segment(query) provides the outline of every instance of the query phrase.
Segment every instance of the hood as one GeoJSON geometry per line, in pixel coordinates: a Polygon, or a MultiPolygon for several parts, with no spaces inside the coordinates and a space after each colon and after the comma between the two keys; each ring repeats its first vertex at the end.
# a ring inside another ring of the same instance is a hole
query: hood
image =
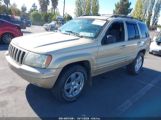
{"type": "Polygon", "coordinates": [[[90,42],[92,40],[77,37],[75,36],[63,34],[59,32],[44,32],[46,33],[42,33],[30,35],[25,36],[16,38],[12,40],[11,44],[15,44],[14,45],[24,49],[30,51],[41,53],[48,52],[61,49],[80,45],[85,44],[90,42]]]}

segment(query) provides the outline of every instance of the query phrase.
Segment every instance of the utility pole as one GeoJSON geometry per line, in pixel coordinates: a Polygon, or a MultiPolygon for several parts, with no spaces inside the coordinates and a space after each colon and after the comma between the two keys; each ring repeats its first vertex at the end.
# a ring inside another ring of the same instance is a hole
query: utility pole
{"type": "Polygon", "coordinates": [[[63,11],[63,18],[65,15],[65,0],[64,0],[64,4],[63,11]]]}

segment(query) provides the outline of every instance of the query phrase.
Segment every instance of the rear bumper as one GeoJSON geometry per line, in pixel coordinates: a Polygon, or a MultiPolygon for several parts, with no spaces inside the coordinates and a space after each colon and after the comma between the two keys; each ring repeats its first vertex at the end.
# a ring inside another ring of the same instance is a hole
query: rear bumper
{"type": "Polygon", "coordinates": [[[28,66],[24,65],[20,65],[15,62],[15,61],[11,59],[13,58],[9,58],[11,57],[6,53],[6,58],[9,64],[9,67],[16,73],[24,79],[33,84],[40,87],[45,88],[52,88],[54,85],[61,71],[61,69],[47,69],[35,68],[28,66]]]}

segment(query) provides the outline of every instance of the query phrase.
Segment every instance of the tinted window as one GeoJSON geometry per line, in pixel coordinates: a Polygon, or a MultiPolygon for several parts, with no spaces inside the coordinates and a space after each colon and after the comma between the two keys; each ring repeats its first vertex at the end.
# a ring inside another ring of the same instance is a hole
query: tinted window
{"type": "Polygon", "coordinates": [[[145,24],[139,23],[139,27],[141,31],[142,37],[145,38],[149,37],[149,34],[148,29],[145,24]]]}
{"type": "Polygon", "coordinates": [[[139,39],[140,38],[139,31],[137,25],[138,24],[130,23],[127,22],[126,25],[127,25],[128,35],[128,40],[132,40],[139,39]]]}
{"type": "Polygon", "coordinates": [[[112,24],[107,31],[105,37],[104,35],[103,41],[106,41],[105,45],[106,44],[115,43],[124,41],[125,39],[125,38],[124,23],[122,22],[116,22],[112,23],[112,24]],[[109,41],[105,39],[107,39],[107,35],[108,37],[109,35],[113,37],[114,38],[113,41],[111,41],[107,42],[109,41]]]}

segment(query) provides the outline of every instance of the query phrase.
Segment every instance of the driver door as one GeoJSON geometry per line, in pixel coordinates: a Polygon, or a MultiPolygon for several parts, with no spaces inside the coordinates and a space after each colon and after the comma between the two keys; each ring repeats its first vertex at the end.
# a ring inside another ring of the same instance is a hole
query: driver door
{"type": "Polygon", "coordinates": [[[108,71],[118,68],[124,65],[125,65],[127,49],[126,50],[125,33],[125,26],[123,21],[114,21],[107,30],[101,41],[101,43],[99,47],[98,56],[96,63],[96,67],[95,74],[100,74],[105,72],[108,71]],[[108,36],[112,36],[112,40],[108,40],[108,36]]]}

